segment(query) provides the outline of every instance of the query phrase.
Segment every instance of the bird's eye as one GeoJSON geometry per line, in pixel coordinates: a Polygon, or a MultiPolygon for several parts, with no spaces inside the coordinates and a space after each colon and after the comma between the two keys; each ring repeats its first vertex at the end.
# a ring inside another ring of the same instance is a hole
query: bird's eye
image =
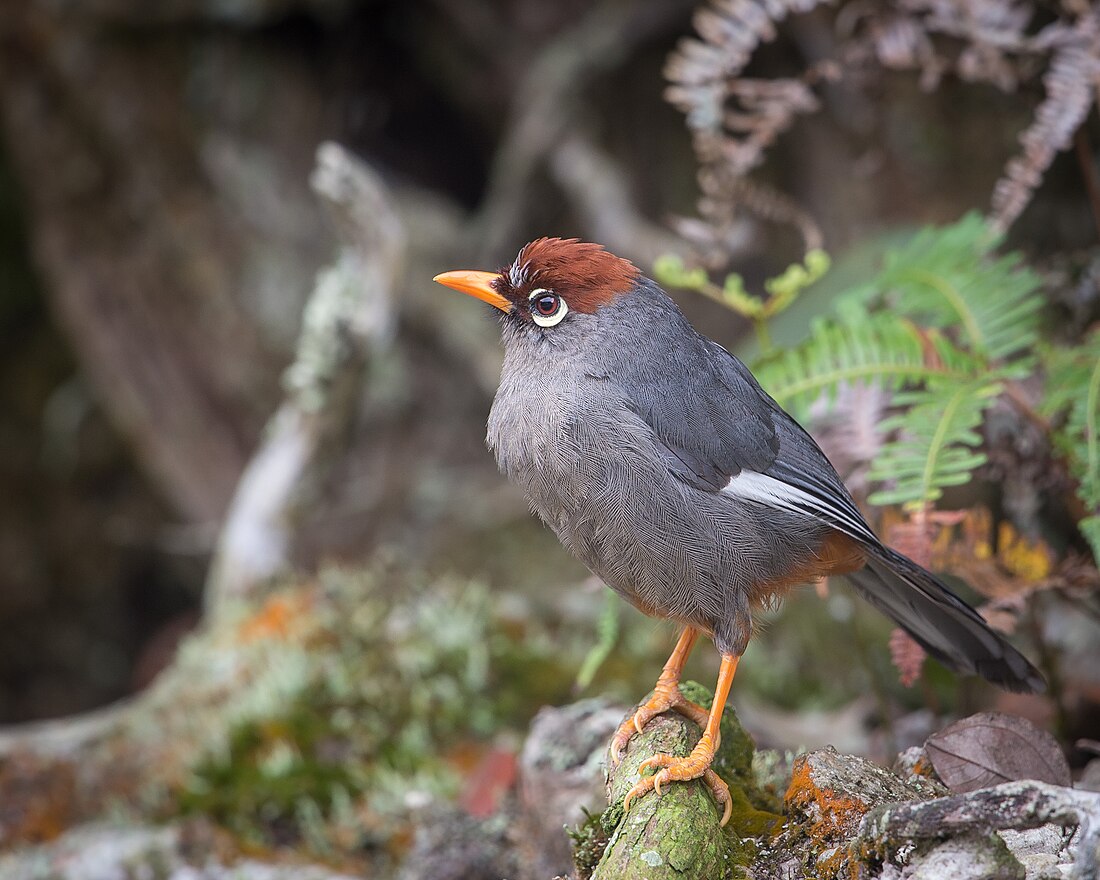
{"type": "Polygon", "coordinates": [[[556,325],[564,318],[568,311],[568,306],[562,298],[547,289],[537,289],[529,295],[532,318],[540,327],[551,327],[556,325]]]}

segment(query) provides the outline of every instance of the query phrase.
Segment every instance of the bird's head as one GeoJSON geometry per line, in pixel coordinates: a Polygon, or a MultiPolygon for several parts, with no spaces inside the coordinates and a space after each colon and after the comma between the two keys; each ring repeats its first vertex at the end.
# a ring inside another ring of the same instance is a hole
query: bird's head
{"type": "Polygon", "coordinates": [[[512,264],[494,273],[481,271],[454,271],[441,274],[433,278],[437,282],[480,299],[504,312],[506,328],[515,332],[505,336],[549,338],[577,334],[600,309],[612,304],[635,287],[642,276],[633,264],[606,251],[602,246],[573,239],[540,238],[523,247],[512,264]]]}

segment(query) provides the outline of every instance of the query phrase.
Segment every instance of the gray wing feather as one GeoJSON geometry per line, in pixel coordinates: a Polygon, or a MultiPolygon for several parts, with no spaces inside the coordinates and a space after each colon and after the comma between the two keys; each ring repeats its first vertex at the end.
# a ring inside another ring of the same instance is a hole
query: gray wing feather
{"type": "Polygon", "coordinates": [[[719,492],[732,477],[745,469],[759,471],[772,464],[780,450],[772,410],[761,406],[756,383],[745,366],[715,344],[697,335],[671,303],[672,312],[654,324],[654,333],[669,332],[670,344],[652,348],[668,353],[668,360],[658,364],[633,357],[623,358],[614,372],[631,407],[653,430],[663,449],[659,450],[668,469],[684,482],[706,491],[719,492]]]}

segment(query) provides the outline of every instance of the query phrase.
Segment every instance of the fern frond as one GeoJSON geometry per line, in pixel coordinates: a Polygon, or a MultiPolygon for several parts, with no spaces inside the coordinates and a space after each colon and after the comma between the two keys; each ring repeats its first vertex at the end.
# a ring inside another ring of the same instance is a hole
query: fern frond
{"type": "Polygon", "coordinates": [[[926,336],[910,322],[889,313],[870,314],[857,307],[848,306],[838,320],[818,320],[813,323],[810,336],[801,344],[777,354],[756,365],[755,372],[763,387],[785,408],[798,418],[805,419],[812,404],[823,396],[831,403],[842,385],[862,383],[879,385],[889,391],[896,391],[909,385],[926,383],[930,385],[970,380],[982,367],[982,363],[961,351],[942,336],[926,336]]]}
{"type": "Polygon", "coordinates": [[[992,253],[1000,241],[981,216],[972,212],[950,227],[924,229],[907,244],[887,255],[883,273],[858,295],[864,298],[879,296],[895,311],[927,326],[955,328],[960,346],[991,361],[1018,356],[1033,347],[1038,337],[1039,311],[1043,303],[1038,293],[1040,281],[1037,275],[1024,265],[1018,254],[996,256],[992,253]]]}
{"type": "MultiPolygon", "coordinates": [[[[837,318],[816,321],[807,340],[758,364],[755,371],[763,386],[797,418],[806,419],[811,405],[821,399],[831,406],[841,385],[868,383],[892,393],[900,414],[883,423],[884,430],[897,430],[897,437],[882,448],[872,465],[871,479],[890,484],[870,498],[872,503],[919,507],[937,500],[945,487],[967,482],[974,470],[985,462],[978,431],[984,412],[1007,379],[1032,369],[1042,299],[1038,296],[1039,278],[1015,255],[997,256],[993,252],[999,241],[979,215],[971,214],[951,226],[924,230],[886,256],[882,272],[869,283],[844,295],[837,303],[837,318]]],[[[1095,489],[1100,500],[1100,476],[1095,489]]]]}
{"type": "Polygon", "coordinates": [[[1078,523],[1078,527],[1088,542],[1093,553],[1094,559],[1100,560],[1100,515],[1093,515],[1083,519],[1078,523]]]}
{"type": "Polygon", "coordinates": [[[1047,391],[1041,406],[1041,412],[1050,419],[1065,418],[1053,435],[1055,444],[1069,459],[1071,471],[1078,481],[1078,495],[1092,513],[1100,512],[1100,331],[1094,331],[1080,346],[1052,350],[1047,356],[1047,391]]]}
{"type": "Polygon", "coordinates": [[[976,450],[982,439],[978,431],[984,412],[1001,389],[1000,382],[983,377],[959,384],[941,386],[897,395],[894,402],[908,408],[902,413],[882,422],[883,430],[898,430],[898,437],[884,446],[874,461],[869,475],[872,480],[889,482],[892,487],[872,494],[868,500],[875,505],[902,504],[912,510],[941,498],[943,488],[968,482],[973,470],[986,462],[985,454],[976,450]]]}
{"type": "Polygon", "coordinates": [[[1043,79],[1046,96],[1037,109],[1031,125],[1018,137],[1024,150],[1009,162],[993,193],[991,212],[994,228],[1003,231],[1010,227],[1030,201],[1035,190],[1058,152],[1066,150],[1096,102],[1096,81],[1100,73],[1100,44],[1097,37],[1100,30],[1100,15],[1094,5],[1089,13],[1078,17],[1070,32],[1065,35],[1066,42],[1056,48],[1043,79]]]}

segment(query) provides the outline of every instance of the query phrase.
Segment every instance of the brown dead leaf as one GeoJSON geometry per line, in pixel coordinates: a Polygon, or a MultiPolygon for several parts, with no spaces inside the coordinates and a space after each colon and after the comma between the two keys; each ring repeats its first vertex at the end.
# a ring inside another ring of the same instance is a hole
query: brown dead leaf
{"type": "Polygon", "coordinates": [[[1031,779],[1063,786],[1072,784],[1067,760],[1053,736],[1021,717],[997,713],[979,713],[955,722],[927,739],[925,749],[938,776],[954,793],[963,793],[1009,781],[1031,779]]]}

